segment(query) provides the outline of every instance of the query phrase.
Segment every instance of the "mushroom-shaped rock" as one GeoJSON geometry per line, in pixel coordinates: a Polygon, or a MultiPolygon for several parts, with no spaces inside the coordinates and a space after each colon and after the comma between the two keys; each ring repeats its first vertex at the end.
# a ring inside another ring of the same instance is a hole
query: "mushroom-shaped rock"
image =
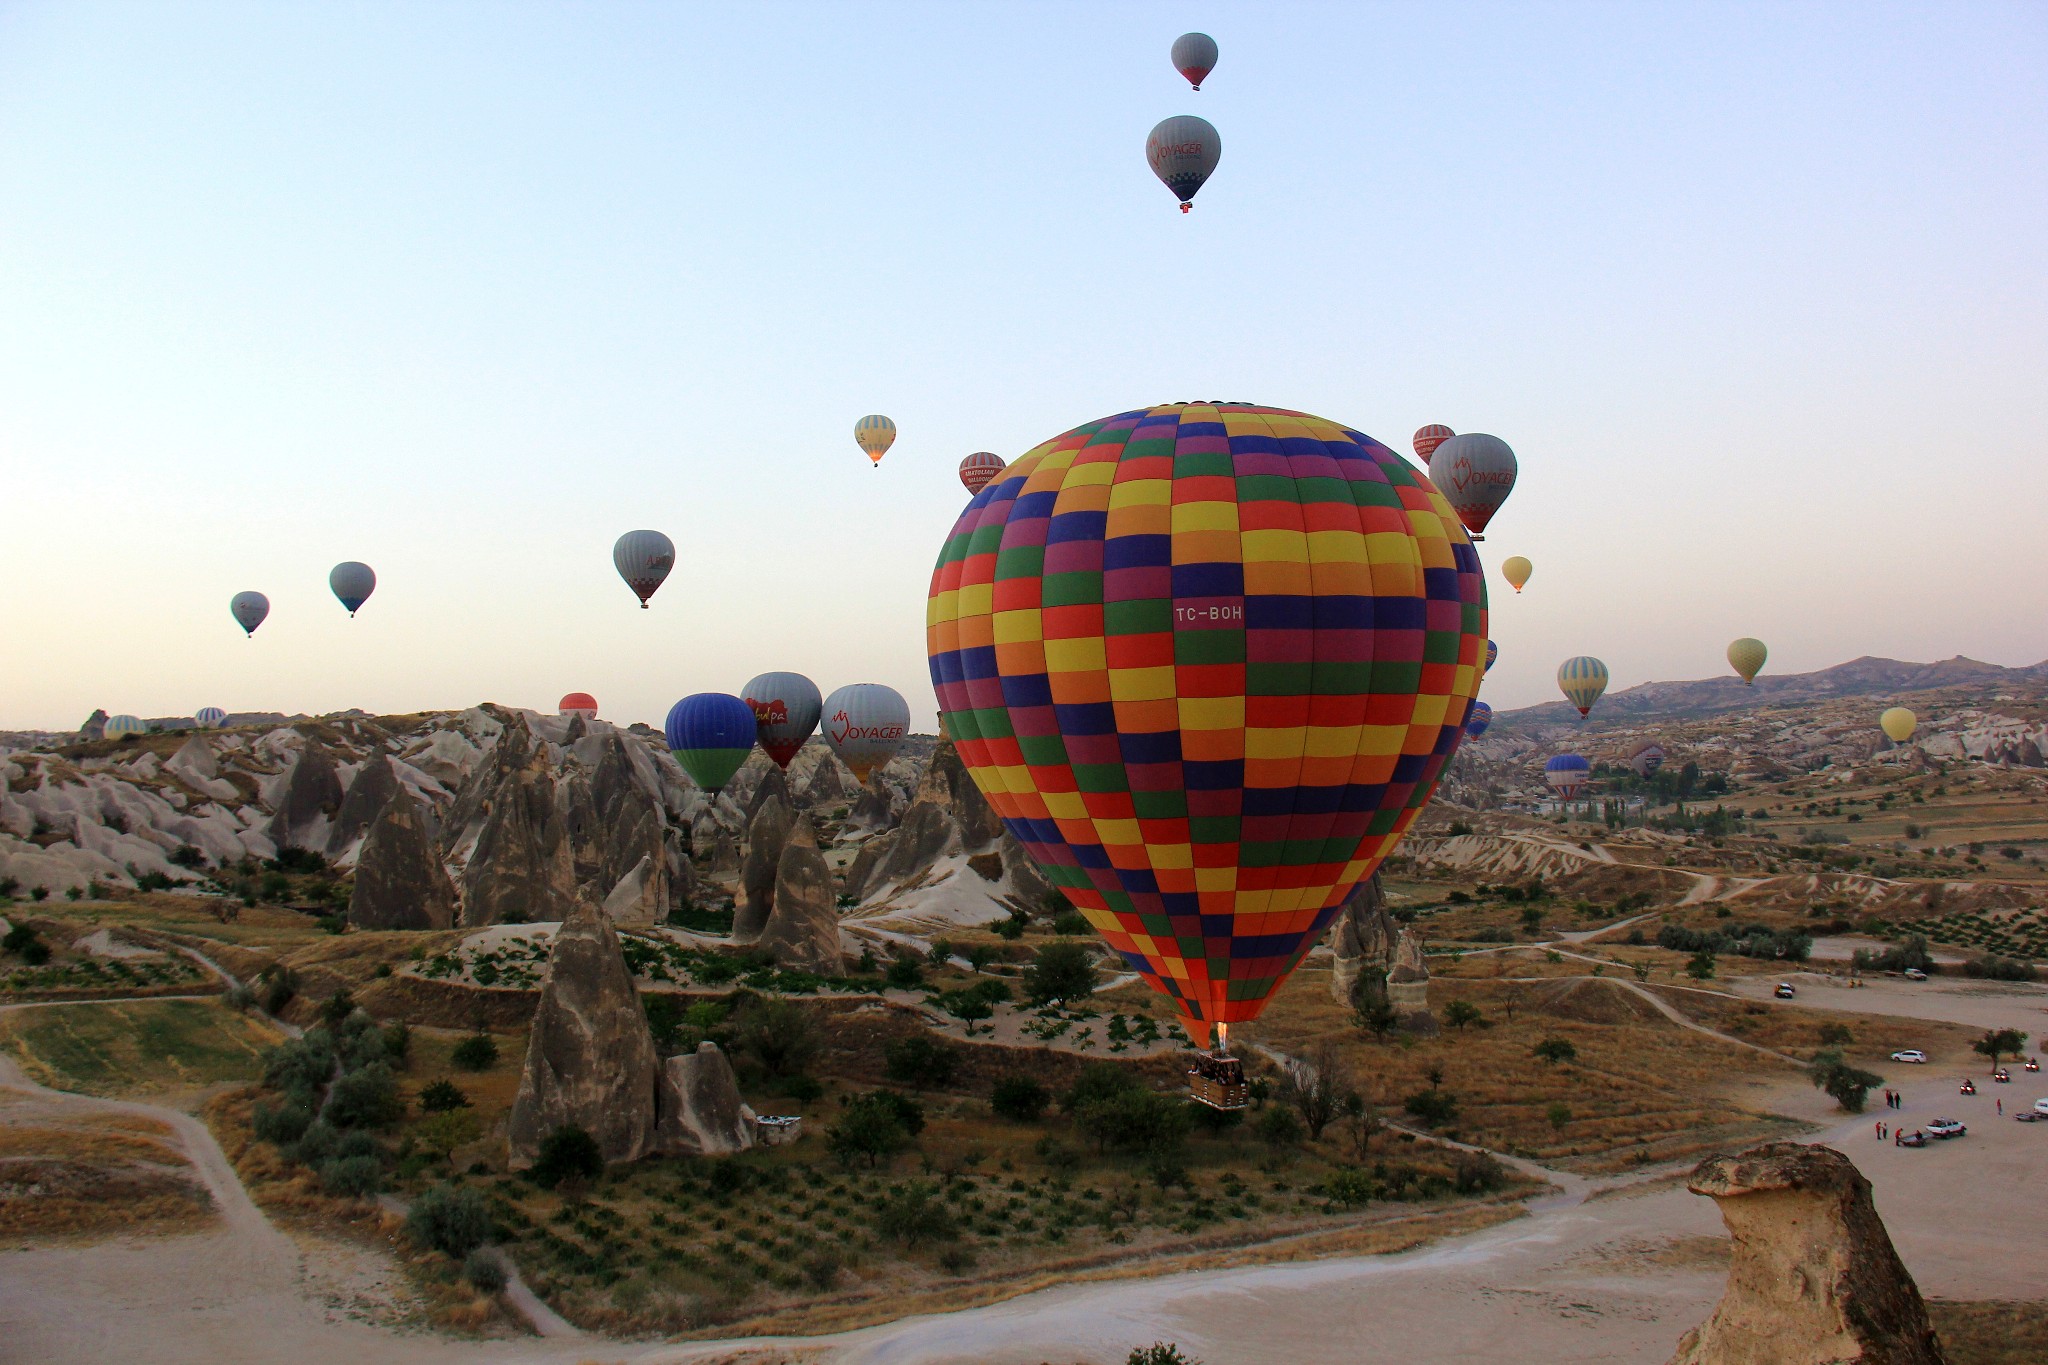
{"type": "Polygon", "coordinates": [[[808,813],[798,815],[790,828],[778,866],[773,907],[757,943],[779,964],[824,975],[843,975],[845,966],[836,913],[836,889],[832,872],[819,847],[808,813]]]}
{"type": "Polygon", "coordinates": [[[1683,1338],[1670,1365],[1938,1365],[1945,1361],[1916,1285],[1899,1259],[1871,1200],[1869,1183],[1844,1154],[1826,1147],[1775,1141],[1736,1155],[1714,1156],[1696,1167],[1687,1184],[1691,1192],[1715,1198],[1734,1243],[1728,1285],[1711,1318],[1683,1338]]]}
{"type": "Polygon", "coordinates": [[[443,866],[428,827],[428,813],[406,788],[399,786],[370,827],[361,848],[348,911],[349,922],[364,929],[429,929],[450,927],[454,917],[455,889],[443,866]]]}
{"type": "Polygon", "coordinates": [[[513,1165],[530,1165],[547,1135],[569,1124],[581,1127],[595,1138],[606,1162],[633,1161],[654,1148],[662,1067],[615,930],[602,909],[586,902],[578,904],[556,934],[516,1097],[507,1124],[513,1165]]]}
{"type": "Polygon", "coordinates": [[[741,892],[733,923],[732,938],[736,944],[750,944],[757,940],[766,925],[774,903],[775,884],[785,843],[795,816],[787,803],[771,794],[757,809],[748,826],[746,851],[741,868],[741,892]]]}
{"type": "Polygon", "coordinates": [[[714,1042],[701,1042],[694,1053],[669,1057],[664,1072],[657,1140],[660,1150],[671,1155],[710,1156],[732,1154],[754,1146],[755,1128],[753,1112],[742,1102],[731,1064],[714,1042]]]}

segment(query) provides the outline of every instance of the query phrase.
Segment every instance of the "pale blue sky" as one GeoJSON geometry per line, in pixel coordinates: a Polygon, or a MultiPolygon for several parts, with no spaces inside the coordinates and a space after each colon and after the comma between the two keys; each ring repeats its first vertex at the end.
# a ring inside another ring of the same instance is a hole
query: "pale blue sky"
{"type": "Polygon", "coordinates": [[[1518,449],[1523,477],[1483,551],[1536,560],[1528,593],[1495,592],[1496,707],[1550,699],[1560,658],[1601,655],[1616,685],[1718,673],[1729,637],[1763,637],[1780,672],[1871,654],[2032,662],[2047,655],[2048,9],[2038,5],[940,5],[76,4],[0,4],[0,728],[74,725],[89,710],[432,708],[594,691],[610,718],[658,720],[674,698],[776,668],[897,686],[931,725],[921,628],[930,563],[963,498],[953,468],[972,449],[1014,455],[1074,424],[1143,403],[1218,396],[1307,409],[1400,447],[1426,421],[1498,434],[1518,449]],[[1142,162],[1146,130],[1180,111],[1208,116],[1224,138],[1221,168],[1185,218],[1142,162]],[[610,568],[612,538],[642,525],[675,537],[682,565],[645,613],[610,568]],[[326,569],[344,557],[374,564],[380,589],[354,622],[326,592],[326,569]],[[1186,28],[1214,34],[1223,60],[1197,95],[1165,60],[1186,28]],[[871,473],[850,430],[870,410],[899,423],[897,448],[871,473]],[[245,642],[226,609],[238,588],[269,593],[272,619],[245,642]]]}

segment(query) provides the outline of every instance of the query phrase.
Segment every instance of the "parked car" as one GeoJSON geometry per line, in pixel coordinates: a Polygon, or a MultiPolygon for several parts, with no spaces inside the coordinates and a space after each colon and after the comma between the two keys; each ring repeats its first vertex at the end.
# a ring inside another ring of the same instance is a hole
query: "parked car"
{"type": "Polygon", "coordinates": [[[1924,981],[1928,979],[1928,974],[1923,970],[1916,968],[1908,968],[1903,972],[1906,979],[1914,981],[1924,981]]]}
{"type": "Polygon", "coordinates": [[[1796,994],[1795,988],[1790,984],[1781,982],[1776,985],[1774,993],[1775,997],[1781,999],[1793,999],[1796,994]]]}
{"type": "Polygon", "coordinates": [[[2048,1117],[2048,1098],[2044,1098],[2035,1100],[2033,1107],[2036,1112],[2048,1117]]]}
{"type": "Polygon", "coordinates": [[[1926,1134],[1918,1129],[1911,1132],[1900,1132],[1895,1135],[1895,1145],[1906,1147],[1923,1147],[1927,1145],[1928,1139],[1926,1134]]]}
{"type": "Polygon", "coordinates": [[[1927,1062],[1927,1057],[1924,1051],[1916,1049],[1904,1049],[1891,1053],[1891,1060],[1903,1063],[1923,1064],[1927,1062]]]}
{"type": "Polygon", "coordinates": [[[1946,1139],[1963,1136],[1967,1131],[1966,1126],[1961,1122],[1946,1118],[1938,1118],[1925,1125],[1925,1131],[1930,1137],[1946,1139]]]}

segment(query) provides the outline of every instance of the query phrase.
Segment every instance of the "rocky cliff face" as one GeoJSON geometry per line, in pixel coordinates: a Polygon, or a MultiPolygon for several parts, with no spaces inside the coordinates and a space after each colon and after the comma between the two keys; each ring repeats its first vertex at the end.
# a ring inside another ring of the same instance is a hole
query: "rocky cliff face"
{"type": "Polygon", "coordinates": [[[278,847],[293,847],[325,852],[329,825],[343,802],[343,791],[332,754],[321,744],[307,743],[291,766],[266,833],[278,847]]]}
{"type": "Polygon", "coordinates": [[[571,846],[556,802],[553,766],[543,745],[536,741],[522,718],[514,717],[499,740],[490,763],[473,780],[477,785],[458,799],[458,810],[469,800],[481,821],[462,876],[464,925],[565,920],[577,903],[571,846]]]}
{"type": "Polygon", "coordinates": [[[770,789],[748,824],[746,852],[740,870],[740,892],[731,936],[736,944],[751,944],[759,938],[770,917],[782,853],[795,817],[790,807],[770,789]]]}
{"type": "Polygon", "coordinates": [[[363,929],[435,929],[451,927],[455,914],[455,889],[440,859],[429,828],[430,814],[404,787],[398,787],[371,825],[363,840],[348,912],[349,922],[363,929]]]}
{"type": "Polygon", "coordinates": [[[1829,1148],[1782,1142],[1766,1144],[1736,1156],[1712,1157],[1695,1168],[1687,1188],[1716,1200],[1735,1245],[1727,1289],[1709,1320],[1683,1337],[1670,1365],[1942,1365],[1945,1361],[1914,1281],[1901,1263],[1870,1199],[1870,1186],[1846,1156],[1829,1148]]]}
{"type": "Polygon", "coordinates": [[[379,755],[368,760],[350,782],[328,835],[325,851],[329,857],[338,861],[354,861],[373,824],[400,792],[401,786],[391,761],[387,756],[379,755]]]}
{"type": "Polygon", "coordinates": [[[654,1150],[663,1070],[615,931],[601,909],[584,904],[563,923],[554,940],[547,976],[535,1016],[519,1089],[508,1120],[508,1135],[514,1166],[530,1165],[547,1134],[572,1123],[593,1134],[607,1162],[632,1161],[654,1150]]]}
{"type": "Polygon", "coordinates": [[[758,946],[773,955],[778,964],[822,974],[843,975],[846,967],[838,929],[835,880],[820,849],[808,814],[799,815],[791,826],[778,865],[773,908],[758,940],[758,946]]]}

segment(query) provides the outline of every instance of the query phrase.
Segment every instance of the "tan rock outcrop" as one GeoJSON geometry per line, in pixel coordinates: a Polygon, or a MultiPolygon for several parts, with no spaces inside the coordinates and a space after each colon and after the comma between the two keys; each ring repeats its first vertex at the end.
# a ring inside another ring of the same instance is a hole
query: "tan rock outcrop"
{"type": "Polygon", "coordinates": [[[1383,976],[1391,973],[1398,929],[1386,909],[1380,873],[1376,873],[1356,886],[1346,897],[1329,932],[1329,942],[1334,954],[1330,989],[1334,1001],[1348,1005],[1360,973],[1368,970],[1383,976]]]}
{"type": "Polygon", "coordinates": [[[294,847],[326,850],[328,823],[337,813],[344,797],[332,754],[323,745],[308,743],[294,762],[277,803],[276,811],[265,832],[279,848],[294,847]]]}
{"type": "Polygon", "coordinates": [[[757,940],[768,921],[774,902],[775,883],[784,846],[795,816],[788,803],[772,794],[758,806],[748,826],[746,851],[741,868],[740,892],[733,922],[732,939],[735,944],[751,944],[757,940]]]}
{"type": "Polygon", "coordinates": [[[1898,1257],[1871,1200],[1869,1183],[1846,1156],[1830,1148],[1777,1141],[1737,1155],[1711,1157],[1694,1169],[1687,1188],[1715,1199],[1735,1245],[1727,1289],[1709,1321],[1687,1333],[1669,1365],[1944,1365],[1944,1358],[1916,1285],[1898,1257]]]}
{"type": "Polygon", "coordinates": [[[358,849],[376,820],[395,797],[401,785],[388,757],[380,755],[368,760],[349,784],[327,838],[325,851],[330,858],[344,860],[358,849]]]}
{"type": "Polygon", "coordinates": [[[437,929],[451,927],[455,912],[455,892],[429,830],[430,814],[404,787],[399,785],[365,836],[356,870],[347,916],[351,924],[367,929],[437,929]]]}
{"type": "Polygon", "coordinates": [[[778,964],[827,975],[844,975],[845,960],[837,923],[835,882],[831,871],[819,847],[809,814],[799,814],[790,828],[778,866],[773,907],[757,945],[772,954],[778,964]]]}
{"type": "Polygon", "coordinates": [[[571,846],[555,796],[554,765],[545,744],[536,742],[524,720],[515,714],[500,737],[491,763],[472,780],[484,785],[476,804],[482,823],[463,872],[463,925],[484,926],[505,922],[547,922],[565,919],[577,902],[571,846]]]}
{"type": "Polygon", "coordinates": [[[656,1148],[658,1094],[664,1071],[614,928],[602,909],[584,902],[565,920],[555,938],[517,1094],[508,1118],[508,1137],[514,1166],[530,1165],[547,1135],[571,1123],[591,1133],[608,1163],[635,1160],[656,1148]]]}
{"type": "Polygon", "coordinates": [[[754,1112],[742,1102],[732,1067],[715,1042],[701,1042],[694,1053],[669,1057],[665,1068],[657,1142],[666,1154],[698,1156],[727,1155],[751,1148],[755,1142],[754,1112]]]}

